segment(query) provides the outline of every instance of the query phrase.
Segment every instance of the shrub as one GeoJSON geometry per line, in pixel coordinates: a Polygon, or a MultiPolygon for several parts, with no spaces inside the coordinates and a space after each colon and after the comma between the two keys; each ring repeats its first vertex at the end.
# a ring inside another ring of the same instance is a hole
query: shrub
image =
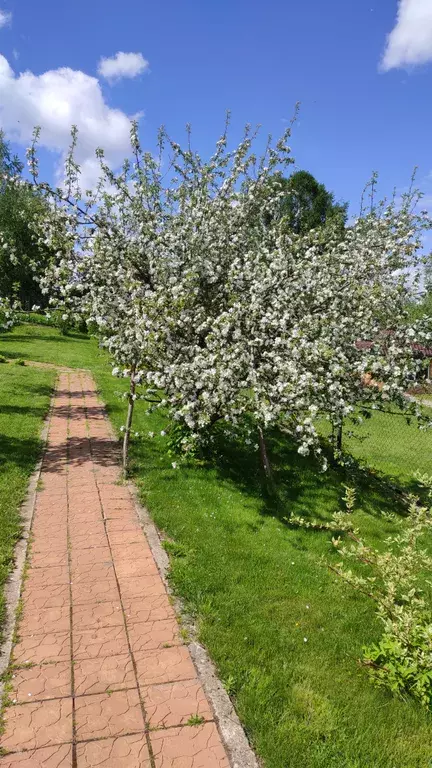
{"type": "MultiPolygon", "coordinates": [[[[386,539],[386,549],[381,551],[365,544],[353,530],[346,533],[351,542],[343,544],[340,537],[332,540],[344,559],[333,570],[353,587],[374,601],[377,616],[385,629],[379,642],[363,648],[362,662],[367,668],[374,683],[400,697],[411,696],[427,708],[432,709],[432,611],[430,585],[424,575],[432,572],[432,557],[424,548],[426,536],[432,531],[432,509],[420,506],[417,499],[411,498],[408,517],[400,522],[400,531],[386,539]],[[361,566],[361,573],[348,569],[346,563],[350,560],[361,566]]],[[[423,484],[432,489],[432,478],[422,478],[423,484]]]]}
{"type": "Polygon", "coordinates": [[[0,356],[0,364],[8,362],[7,361],[7,360],[5,356],[1,355],[0,356]]]}
{"type": "Polygon", "coordinates": [[[34,312],[16,312],[16,318],[18,322],[38,325],[49,326],[53,326],[53,323],[50,317],[43,314],[38,313],[34,312]]]}
{"type": "MultiPolygon", "coordinates": [[[[432,572],[432,557],[424,547],[426,536],[432,532],[432,509],[419,505],[418,499],[411,496],[407,518],[399,521],[400,531],[385,540],[385,548],[378,550],[362,541],[358,530],[354,527],[350,513],[354,511],[355,495],[354,489],[346,488],[344,499],[345,511],[335,512],[330,521],[308,520],[295,516],[285,519],[288,524],[298,527],[323,531],[331,531],[338,536],[332,540],[343,560],[335,566],[329,568],[354,588],[374,601],[376,615],[385,629],[379,642],[363,647],[362,664],[367,668],[374,683],[401,698],[410,696],[427,708],[432,710],[432,602],[431,583],[426,580],[425,575],[432,572]],[[347,561],[354,561],[354,571],[347,567],[347,561]],[[340,533],[350,540],[343,544],[340,533]]],[[[422,477],[420,482],[429,489],[429,499],[432,499],[432,478],[422,477]]]]}
{"type": "Polygon", "coordinates": [[[20,366],[25,366],[25,360],[21,358],[19,358],[14,361],[14,363],[15,365],[20,366]]]}
{"type": "Polygon", "coordinates": [[[66,335],[73,328],[73,324],[70,318],[69,314],[62,312],[62,310],[56,310],[51,313],[51,320],[53,325],[58,328],[62,335],[66,335]]]}

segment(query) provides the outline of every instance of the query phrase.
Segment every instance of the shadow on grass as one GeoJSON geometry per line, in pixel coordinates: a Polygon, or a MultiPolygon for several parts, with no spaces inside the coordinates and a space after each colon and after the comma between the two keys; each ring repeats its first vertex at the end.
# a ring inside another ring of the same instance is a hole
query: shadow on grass
{"type": "Polygon", "coordinates": [[[306,519],[326,520],[334,511],[343,508],[342,500],[347,486],[356,488],[357,507],[370,515],[378,516],[383,512],[404,515],[406,511],[406,498],[408,494],[421,495],[421,490],[417,483],[403,484],[396,478],[387,476],[362,465],[350,456],[350,466],[341,466],[335,462],[330,446],[324,440],[322,444],[323,455],[328,459],[328,470],[322,473],[318,462],[313,456],[305,457],[299,455],[296,444],[286,435],[274,430],[267,435],[267,446],[273,473],[273,482],[270,486],[264,478],[257,451],[239,441],[227,438],[221,431],[217,434],[215,429],[215,442],[206,455],[206,460],[217,469],[221,479],[232,481],[244,493],[262,499],[262,514],[274,517],[285,523],[290,516],[299,514],[306,519]]]}
{"type": "Polygon", "coordinates": [[[0,414],[11,414],[9,415],[20,414],[27,415],[43,419],[46,413],[46,408],[40,407],[27,406],[13,405],[0,405],[0,414]]]}
{"type": "Polygon", "coordinates": [[[50,386],[49,384],[34,384],[26,383],[25,389],[26,393],[40,396],[51,397],[54,390],[54,386],[50,386]]]}
{"type": "Polygon", "coordinates": [[[14,350],[13,346],[17,344],[24,343],[30,344],[44,342],[57,345],[58,343],[62,346],[66,344],[70,345],[75,343],[82,344],[82,342],[91,341],[89,336],[76,332],[72,332],[67,335],[48,334],[40,335],[27,334],[23,333],[19,334],[9,333],[1,334],[0,341],[0,355],[10,359],[14,359],[29,356],[30,353],[14,350]]]}
{"type": "Polygon", "coordinates": [[[26,334],[24,333],[16,334],[18,333],[6,333],[1,335],[1,343],[10,343],[14,344],[18,342],[35,342],[46,341],[52,343],[69,343],[72,341],[81,342],[86,341],[90,341],[90,337],[84,334],[81,334],[77,332],[71,332],[66,335],[54,334],[40,334],[34,335],[31,333],[26,334]]]}
{"type": "Polygon", "coordinates": [[[34,468],[35,462],[41,455],[43,447],[42,441],[38,437],[30,438],[21,438],[6,436],[0,433],[0,473],[6,464],[13,465],[29,473],[34,468]]]}

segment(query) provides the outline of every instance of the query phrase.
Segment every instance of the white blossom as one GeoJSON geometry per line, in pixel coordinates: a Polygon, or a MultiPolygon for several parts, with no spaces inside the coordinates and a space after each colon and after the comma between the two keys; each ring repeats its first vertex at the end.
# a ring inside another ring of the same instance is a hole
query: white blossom
{"type": "MultiPolygon", "coordinates": [[[[432,338],[427,323],[409,323],[406,308],[420,263],[422,233],[431,223],[426,215],[413,212],[413,195],[406,196],[398,209],[394,203],[380,206],[351,225],[342,240],[331,227],[299,236],[289,231],[280,215],[280,189],[267,181],[279,169],[290,165],[289,130],[257,160],[249,129],[237,148],[229,151],[225,133],[208,162],[160,132],[160,160],[140,148],[135,125],[131,131],[133,162],[126,161],[120,175],[112,174],[100,150],[101,182],[94,195],[84,197],[79,188],[79,170],[72,153],[68,159],[66,192],[47,191],[52,203],[39,226],[46,241],[58,251],[58,262],[42,282],[64,313],[80,312],[95,329],[114,362],[113,374],[131,378],[130,404],[134,402],[136,386],[142,386],[151,408],[164,407],[171,422],[187,428],[180,444],[186,453],[207,436],[213,424],[221,420],[227,426],[238,425],[245,414],[262,430],[276,424],[295,437],[300,454],[320,453],[317,420],[325,413],[336,426],[359,405],[375,409],[390,401],[414,413],[417,406],[405,398],[405,391],[421,364],[412,351],[414,343],[432,338]],[[164,147],[169,147],[171,174],[162,173],[164,147]],[[381,386],[367,384],[368,377],[381,386]]],[[[35,154],[29,151],[30,171],[37,173],[35,154]]]]}

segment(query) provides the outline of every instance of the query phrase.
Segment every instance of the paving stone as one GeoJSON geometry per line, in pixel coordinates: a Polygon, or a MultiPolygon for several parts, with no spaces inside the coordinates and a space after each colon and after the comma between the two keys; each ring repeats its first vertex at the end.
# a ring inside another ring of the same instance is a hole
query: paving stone
{"type": "Polygon", "coordinates": [[[99,494],[95,481],[88,490],[83,488],[78,488],[75,490],[69,486],[68,491],[69,513],[69,518],[79,514],[86,513],[90,515],[94,512],[101,514],[102,505],[99,496],[99,494]]]}
{"type": "Polygon", "coordinates": [[[101,511],[97,511],[89,512],[83,509],[83,511],[74,513],[69,515],[68,523],[70,529],[75,528],[80,528],[85,530],[86,526],[96,525],[103,520],[102,516],[101,511]]]}
{"type": "Polygon", "coordinates": [[[77,554],[77,552],[89,549],[104,548],[107,546],[107,538],[103,524],[100,525],[102,526],[95,531],[89,531],[85,534],[81,530],[75,534],[72,531],[70,535],[71,541],[71,547],[72,557],[77,554]]]}
{"type": "Polygon", "coordinates": [[[132,502],[131,494],[127,488],[114,483],[110,485],[106,484],[100,492],[102,502],[106,501],[111,502],[114,500],[121,500],[125,501],[132,502]]]}
{"type": "MultiPolygon", "coordinates": [[[[76,522],[69,527],[69,533],[72,551],[75,548],[82,548],[81,543],[83,539],[87,541],[92,538],[103,536],[104,542],[104,546],[106,546],[107,542],[105,527],[103,520],[95,521],[86,523],[80,523],[76,522]]],[[[88,545],[89,546],[93,545],[91,541],[88,545]]]]}
{"type": "Polygon", "coordinates": [[[112,562],[111,552],[107,544],[107,540],[105,538],[105,545],[96,548],[78,549],[72,549],[71,554],[71,569],[73,575],[76,570],[83,569],[83,567],[89,564],[112,562]]]}
{"type": "Polygon", "coordinates": [[[137,520],[131,518],[130,520],[116,519],[107,520],[106,524],[106,528],[108,535],[112,534],[121,533],[130,533],[130,532],[139,534],[143,536],[142,530],[137,520]]]}
{"type": "Polygon", "coordinates": [[[129,543],[124,543],[120,544],[111,541],[111,551],[116,560],[116,564],[133,561],[137,559],[144,560],[154,560],[151,550],[143,535],[140,535],[139,540],[129,543]]]}
{"type": "Polygon", "coordinates": [[[33,635],[26,635],[13,647],[13,658],[15,663],[20,665],[28,663],[39,664],[70,659],[70,632],[62,632],[60,633],[49,633],[33,635]]]}
{"type": "Polygon", "coordinates": [[[82,604],[94,603],[100,601],[110,601],[118,599],[118,590],[115,578],[113,576],[102,581],[95,581],[88,583],[76,583],[72,582],[72,597],[73,603],[77,605],[82,604]]]}
{"type": "Polygon", "coordinates": [[[51,538],[46,534],[39,535],[36,537],[32,531],[31,537],[31,552],[32,556],[39,554],[45,555],[48,553],[54,553],[61,552],[67,554],[68,550],[67,537],[67,530],[64,530],[63,534],[55,538],[51,538]]]}
{"type": "Polygon", "coordinates": [[[129,653],[125,653],[120,655],[116,655],[74,661],[74,678],[76,695],[103,693],[109,691],[136,687],[136,680],[131,657],[129,653]]]}
{"type": "Polygon", "coordinates": [[[175,647],[147,651],[134,654],[137,669],[139,685],[146,685],[192,679],[196,677],[196,671],[191,659],[188,649],[184,646],[173,646],[175,647]]]}
{"type": "Polygon", "coordinates": [[[67,661],[20,669],[15,670],[10,681],[11,686],[10,699],[17,703],[22,703],[26,702],[71,696],[71,666],[70,661],[67,661]]]}
{"type": "Polygon", "coordinates": [[[116,573],[118,578],[137,578],[139,579],[143,576],[158,574],[158,568],[153,558],[144,558],[139,555],[134,559],[129,560],[122,557],[119,561],[114,552],[115,567],[116,573]]]}
{"type": "Polygon", "coordinates": [[[46,608],[68,606],[70,605],[70,584],[60,585],[49,585],[45,587],[33,587],[29,582],[25,582],[22,596],[24,604],[29,610],[37,610],[46,608]]]}
{"type": "Polygon", "coordinates": [[[70,583],[70,578],[68,565],[43,568],[30,568],[30,570],[26,582],[26,588],[31,589],[44,588],[59,585],[66,585],[70,583]]]}
{"type": "Polygon", "coordinates": [[[89,521],[93,520],[98,521],[102,518],[102,506],[96,489],[93,498],[84,498],[80,495],[74,499],[73,495],[69,492],[68,496],[69,508],[69,513],[68,518],[69,522],[79,517],[85,517],[86,515],[89,521]]]}
{"type": "Polygon", "coordinates": [[[77,740],[82,741],[90,739],[118,736],[124,734],[139,732],[143,732],[144,724],[139,696],[136,689],[79,697],[75,701],[76,728],[77,740]]]}
{"type": "Polygon", "coordinates": [[[142,598],[149,595],[159,595],[166,594],[165,587],[159,574],[155,574],[133,579],[128,578],[130,577],[118,577],[122,599],[129,599],[138,597],[142,598]]]}
{"type": "Polygon", "coordinates": [[[52,551],[48,550],[44,552],[36,552],[32,551],[29,558],[29,563],[32,569],[37,568],[46,568],[54,566],[68,566],[68,555],[66,543],[64,547],[56,551],[52,551]]]}
{"type": "Polygon", "coordinates": [[[123,604],[126,619],[128,626],[137,623],[152,621],[161,621],[175,618],[174,610],[170,602],[167,593],[156,595],[150,595],[136,598],[124,599],[123,604]]]}
{"type": "Polygon", "coordinates": [[[67,478],[65,476],[61,483],[57,486],[47,490],[43,480],[44,490],[38,492],[36,496],[34,519],[36,519],[40,515],[66,517],[68,508],[67,499],[67,478]]]}
{"type": "Polygon", "coordinates": [[[216,727],[214,723],[205,723],[204,725],[169,729],[151,732],[150,737],[153,749],[156,768],[229,768],[229,763],[216,727]]]}
{"type": "Polygon", "coordinates": [[[187,724],[191,717],[197,716],[207,720],[213,720],[213,714],[202,687],[197,679],[153,686],[142,689],[147,720],[151,728],[164,728],[183,725],[187,724]]]}
{"type": "Polygon", "coordinates": [[[1,760],[2,768],[72,768],[72,746],[69,744],[54,746],[24,752],[20,752],[6,755],[1,760]]]}
{"type": "MultiPolygon", "coordinates": [[[[135,528],[128,530],[109,530],[109,540],[111,547],[123,547],[130,544],[136,544],[140,545],[144,542],[143,533],[140,529],[135,528]]],[[[110,521],[107,521],[107,527],[110,521]]]]}
{"type": "MultiPolygon", "coordinates": [[[[131,500],[115,499],[109,499],[103,498],[102,504],[105,516],[115,518],[123,514],[131,516],[129,517],[136,521],[136,511],[134,505],[131,500]]],[[[103,495],[103,487],[102,490],[102,497],[103,495]]]]}
{"type": "Polygon", "coordinates": [[[82,605],[78,605],[73,608],[73,621],[74,633],[83,630],[96,629],[101,627],[118,626],[124,626],[124,620],[121,602],[119,600],[96,603],[91,603],[82,605]]]}
{"type": "Polygon", "coordinates": [[[39,528],[46,527],[56,529],[61,529],[65,530],[67,527],[67,503],[58,506],[54,509],[52,507],[49,509],[40,509],[35,512],[32,525],[33,531],[39,528]]]}
{"type": "Polygon", "coordinates": [[[43,633],[64,632],[70,631],[70,611],[69,606],[54,607],[43,609],[37,611],[31,610],[24,606],[22,618],[19,623],[19,635],[22,637],[29,634],[34,635],[43,633]]]}
{"type": "Polygon", "coordinates": [[[72,571],[71,581],[73,586],[83,583],[90,584],[90,583],[106,581],[115,578],[112,560],[110,559],[107,561],[91,563],[86,563],[82,565],[76,565],[72,571]]]}
{"type": "Polygon", "coordinates": [[[125,631],[124,626],[108,626],[90,630],[86,630],[79,632],[74,631],[73,638],[73,658],[78,659],[93,658],[128,653],[129,648],[125,631]]]}
{"type": "Polygon", "coordinates": [[[106,739],[79,744],[77,746],[77,768],[150,768],[151,764],[148,750],[146,736],[139,734],[118,737],[114,739],[106,739]]]}
{"type": "Polygon", "coordinates": [[[178,645],[182,642],[179,635],[179,625],[175,618],[159,621],[151,621],[143,623],[134,623],[129,628],[129,639],[133,653],[137,652],[178,645]]]}
{"type": "Polygon", "coordinates": [[[71,742],[72,738],[72,698],[59,699],[25,704],[7,707],[5,711],[5,729],[0,743],[3,748],[8,750],[27,749],[35,749],[46,746],[71,742]]]}

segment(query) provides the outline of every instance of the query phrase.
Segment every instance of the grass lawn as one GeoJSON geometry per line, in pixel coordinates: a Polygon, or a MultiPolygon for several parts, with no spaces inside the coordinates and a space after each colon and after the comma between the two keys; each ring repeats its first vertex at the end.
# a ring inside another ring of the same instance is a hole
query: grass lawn
{"type": "Polygon", "coordinates": [[[53,327],[28,324],[17,326],[10,332],[0,335],[0,354],[8,358],[21,358],[41,362],[47,362],[72,367],[89,367],[96,349],[97,355],[97,345],[85,335],[77,333],[72,333],[67,336],[63,336],[53,327]]]}
{"type": "Polygon", "coordinates": [[[14,546],[20,533],[19,507],[23,500],[27,487],[29,477],[34,468],[41,449],[40,433],[43,419],[47,412],[56,372],[16,366],[12,364],[0,364],[0,628],[3,624],[5,607],[3,596],[3,587],[12,564],[14,546]]]}
{"type": "MultiPolygon", "coordinates": [[[[300,458],[292,444],[275,433],[268,442],[279,493],[277,503],[263,496],[256,452],[218,438],[212,454],[200,465],[173,470],[160,431],[166,426],[160,415],[145,416],[143,403],[138,403],[135,427],[146,436],[150,429],[160,436],[153,439],[146,437],[132,444],[133,476],[157,525],[171,541],[172,584],[196,619],[201,641],[207,646],[255,748],[267,768],[428,768],[432,765],[432,717],[412,703],[398,701],[372,687],[357,661],[363,644],[376,640],[380,631],[367,600],[347,590],[321,563],[334,557],[328,534],[289,529],[283,518],[291,512],[325,518],[339,506],[343,482],[353,481],[335,467],[320,475],[312,461],[300,458]]],[[[115,427],[123,424],[125,404],[114,394],[126,384],[111,377],[105,358],[93,342],[77,335],[62,338],[52,329],[22,326],[6,337],[0,337],[0,353],[92,368],[115,427]]],[[[359,505],[354,517],[371,542],[382,540],[392,529],[392,523],[380,515],[380,510],[400,512],[398,497],[373,477],[365,476],[358,491],[359,505]]],[[[372,455],[381,468],[409,483],[406,471],[407,435],[415,442],[419,434],[411,426],[401,440],[394,434],[390,447],[378,422],[374,429],[369,422],[364,429],[374,433],[367,441],[355,441],[365,456],[372,455]]],[[[431,469],[432,434],[424,445],[423,470],[431,469]]]]}
{"type": "MultiPolygon", "coordinates": [[[[347,422],[344,428],[343,437],[343,449],[350,453],[358,459],[377,469],[395,481],[408,486],[412,484],[414,474],[418,472],[432,474],[432,431],[426,430],[419,430],[412,424],[407,424],[405,417],[393,408],[391,413],[374,413],[371,419],[366,420],[360,425],[354,425],[347,422]]],[[[424,411],[432,416],[432,410],[424,407],[424,411]]]]}

